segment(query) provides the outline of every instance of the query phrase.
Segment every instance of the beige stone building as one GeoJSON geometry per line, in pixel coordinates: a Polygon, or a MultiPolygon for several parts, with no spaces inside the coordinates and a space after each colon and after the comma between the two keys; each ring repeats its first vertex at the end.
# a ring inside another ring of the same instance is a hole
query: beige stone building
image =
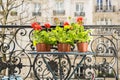
{"type": "MultiPolygon", "coordinates": [[[[69,21],[68,18],[68,17],[72,17],[72,21],[74,22],[76,18],[76,17],[81,16],[84,18],[84,24],[88,25],[97,24],[105,25],[116,24],[120,24],[119,21],[120,23],[119,15],[120,17],[120,0],[25,0],[25,1],[20,7],[12,9],[13,13],[15,11],[17,12],[16,15],[12,15],[14,14],[10,12],[8,23],[9,24],[29,24],[34,21],[36,21],[42,24],[46,23],[44,22],[49,22],[54,25],[55,24],[54,19],[57,18],[59,19],[62,24],[65,21],[69,21]]],[[[2,13],[0,11],[0,17],[2,13]]],[[[0,9],[1,11],[1,7],[0,9]]]]}
{"type": "Polygon", "coordinates": [[[120,24],[120,18],[119,20],[120,12],[120,3],[119,5],[120,1],[120,0],[94,0],[93,3],[93,9],[94,7],[93,14],[93,23],[99,25],[112,25],[110,24],[115,25],[116,25],[120,24]]]}
{"type": "Polygon", "coordinates": [[[15,15],[9,15],[11,16],[8,21],[8,24],[12,23],[15,24],[31,24],[31,22],[36,21],[42,24],[46,23],[44,22],[49,22],[54,25],[55,24],[54,19],[57,18],[59,19],[60,23],[63,23],[65,21],[69,21],[68,18],[68,17],[72,17],[71,21],[74,22],[76,18],[76,17],[81,16],[84,18],[84,24],[93,24],[92,21],[93,21],[92,14],[93,9],[92,6],[92,0],[64,0],[25,0],[25,2],[20,7],[13,9],[18,13],[15,15]],[[16,19],[18,20],[15,20],[16,19]]]}

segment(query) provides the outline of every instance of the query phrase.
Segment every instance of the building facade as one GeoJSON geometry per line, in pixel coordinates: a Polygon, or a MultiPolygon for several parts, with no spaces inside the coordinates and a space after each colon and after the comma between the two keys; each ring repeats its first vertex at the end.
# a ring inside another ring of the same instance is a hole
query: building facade
{"type": "MultiPolygon", "coordinates": [[[[75,21],[77,17],[82,16],[84,19],[84,24],[87,25],[114,25],[114,24],[118,25],[120,21],[119,17],[120,15],[120,0],[25,0],[25,2],[19,7],[15,8],[11,10],[10,15],[8,20],[8,24],[31,24],[31,22],[36,21],[42,24],[46,23],[44,22],[49,22],[53,25],[55,25],[55,21],[56,17],[58,19],[60,24],[61,24],[65,21],[70,21],[74,22],[75,21]],[[73,18],[70,20],[67,18],[69,17],[73,18]]],[[[0,15],[1,17],[2,13],[0,10],[0,15]]],[[[1,10],[2,6],[0,9],[1,10]]]]}
{"type": "Polygon", "coordinates": [[[33,5],[33,10],[31,11],[34,11],[34,15],[33,13],[32,16],[36,16],[37,18],[36,20],[41,23],[49,22],[54,25],[55,24],[54,19],[57,18],[59,19],[60,23],[63,23],[65,21],[69,21],[68,18],[69,17],[71,17],[73,22],[74,20],[75,22],[76,17],[80,16],[84,17],[84,24],[92,24],[92,0],[88,1],[89,0],[51,0],[53,1],[49,0],[42,0],[44,1],[36,2],[37,1],[31,2],[31,5],[33,5]]]}
{"type": "Polygon", "coordinates": [[[19,7],[12,10],[12,11],[16,11],[16,12],[15,16],[12,12],[8,20],[8,24],[29,24],[34,21],[36,21],[42,24],[46,23],[44,22],[49,22],[53,25],[55,25],[55,21],[53,21],[57,18],[59,21],[61,25],[64,21],[70,21],[74,22],[75,21],[77,17],[82,16],[84,19],[84,24],[93,24],[92,21],[93,21],[92,14],[93,9],[92,6],[92,2],[93,4],[92,0],[25,0],[25,2],[19,7]],[[73,18],[70,20],[67,18],[69,17],[73,18]]]}
{"type": "Polygon", "coordinates": [[[94,0],[93,3],[94,4],[93,7],[94,8],[93,13],[94,17],[93,15],[93,24],[102,25],[116,25],[120,24],[120,19],[119,18],[120,14],[119,16],[120,12],[120,6],[119,5],[120,1],[118,0],[94,0]]]}

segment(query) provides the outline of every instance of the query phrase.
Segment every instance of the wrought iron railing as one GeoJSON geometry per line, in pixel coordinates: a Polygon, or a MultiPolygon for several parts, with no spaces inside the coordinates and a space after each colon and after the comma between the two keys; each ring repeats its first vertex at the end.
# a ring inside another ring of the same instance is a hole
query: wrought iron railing
{"type": "Polygon", "coordinates": [[[95,6],[95,12],[115,12],[116,11],[116,7],[112,5],[113,6],[107,5],[105,6],[95,6]]]}
{"type": "Polygon", "coordinates": [[[74,15],[77,16],[85,16],[85,12],[74,12],[74,15]]]}
{"type": "Polygon", "coordinates": [[[59,15],[65,15],[65,10],[53,10],[53,14],[54,16],[59,15]]]}
{"type": "MultiPolygon", "coordinates": [[[[41,80],[48,79],[46,80],[50,80],[53,78],[49,70],[50,69],[45,68],[45,64],[43,64],[43,61],[41,56],[39,54],[36,58],[35,56],[37,55],[29,54],[27,54],[33,51],[35,51],[35,47],[32,44],[32,37],[31,39],[33,29],[29,26],[7,25],[9,26],[0,26],[0,71],[1,73],[5,72],[6,73],[2,76],[9,75],[20,75],[25,80],[26,78],[26,80],[31,77],[35,80],[36,78],[41,80]],[[3,27],[5,31],[4,34],[2,34],[3,32],[3,27]],[[4,57],[3,56],[4,53],[6,56],[6,58],[4,57]],[[35,76],[32,75],[35,73],[35,76]],[[42,65],[42,67],[39,66],[42,65]],[[50,74],[49,75],[49,76],[46,75],[50,74]],[[33,63],[34,61],[34,65],[33,63]],[[36,67],[37,65],[37,69],[36,67]]],[[[78,79],[82,77],[83,78],[96,78],[96,79],[100,77],[105,78],[113,78],[117,80],[118,80],[119,72],[120,71],[118,67],[119,66],[118,61],[119,57],[119,53],[120,45],[119,47],[120,37],[120,25],[85,25],[86,30],[87,29],[91,29],[92,31],[93,32],[89,35],[93,36],[93,38],[91,42],[89,44],[89,51],[96,53],[96,55],[88,56],[85,59],[81,66],[79,66],[77,70],[71,78],[78,79]]],[[[63,71],[64,76],[61,77],[67,80],[68,75],[69,76],[67,73],[71,74],[70,73],[73,69],[74,71],[74,67],[78,65],[77,61],[78,62],[81,56],[76,55],[78,56],[62,56],[62,61],[64,65],[61,70],[63,71]]],[[[58,56],[54,55],[53,56],[49,55],[47,55],[45,56],[50,66],[58,73],[54,75],[59,78],[60,76],[59,74],[58,76],[59,70],[59,63],[57,62],[58,56]],[[54,67],[53,65],[54,63],[54,67]]],[[[51,26],[54,27],[56,26],[51,26]]]]}

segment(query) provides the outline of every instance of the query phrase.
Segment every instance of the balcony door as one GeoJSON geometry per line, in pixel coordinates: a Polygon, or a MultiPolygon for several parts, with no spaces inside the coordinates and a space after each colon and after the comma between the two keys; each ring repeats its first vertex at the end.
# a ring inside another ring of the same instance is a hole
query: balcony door
{"type": "Polygon", "coordinates": [[[111,0],[106,0],[106,8],[107,10],[111,10],[112,8],[111,4],[111,0]]]}
{"type": "Polygon", "coordinates": [[[97,4],[98,10],[103,10],[103,0],[97,0],[97,4]]]}
{"type": "Polygon", "coordinates": [[[84,7],[84,3],[76,3],[76,5],[75,9],[76,7],[75,12],[75,16],[85,16],[84,7]]]}
{"type": "Polygon", "coordinates": [[[76,3],[76,12],[83,12],[84,7],[84,3],[76,3]]]}

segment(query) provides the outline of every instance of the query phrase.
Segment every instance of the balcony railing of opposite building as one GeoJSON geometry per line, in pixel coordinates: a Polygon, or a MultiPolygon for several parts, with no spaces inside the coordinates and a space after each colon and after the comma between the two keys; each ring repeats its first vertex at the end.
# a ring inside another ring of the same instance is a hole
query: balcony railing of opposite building
{"type": "Polygon", "coordinates": [[[106,12],[115,12],[115,6],[106,5],[108,6],[104,6],[105,13],[106,12]]]}
{"type": "Polygon", "coordinates": [[[85,12],[75,12],[74,15],[77,16],[83,16],[84,17],[85,16],[85,12]]]}
{"type": "Polygon", "coordinates": [[[95,12],[115,12],[115,6],[95,6],[95,12]]]}
{"type": "MultiPolygon", "coordinates": [[[[54,78],[53,77],[50,72],[49,69],[47,69],[41,56],[39,55],[38,54],[38,58],[34,57],[36,55],[28,54],[28,53],[36,50],[32,43],[32,34],[33,28],[32,30],[31,26],[15,25],[5,25],[7,26],[1,25],[0,28],[0,55],[2,54],[6,54],[8,57],[7,56],[7,61],[2,61],[2,56],[0,56],[0,68],[0,72],[5,69],[8,70],[9,74],[17,74],[21,76],[24,80],[29,78],[27,77],[32,77],[32,80],[37,80],[35,79],[37,76],[38,80],[45,80],[49,78],[50,80],[54,78]],[[3,35],[1,29],[3,28],[5,29],[5,33],[3,35]],[[32,62],[34,60],[36,61],[34,65],[32,62]],[[35,74],[35,76],[33,75],[30,74],[35,74]]],[[[84,25],[85,27],[85,29],[89,29],[93,32],[90,34],[93,38],[89,44],[89,51],[96,53],[96,55],[91,57],[87,56],[86,59],[83,64],[77,69],[81,69],[81,66],[84,73],[85,71],[84,75],[88,74],[86,72],[91,73],[95,73],[95,75],[93,74],[89,74],[96,77],[101,77],[105,78],[108,77],[106,72],[111,72],[111,68],[114,73],[114,76],[112,76],[113,80],[118,80],[119,71],[118,68],[118,57],[120,46],[120,25],[84,25]],[[99,76],[97,76],[97,71],[101,71],[103,75],[99,74],[99,76]],[[89,70],[93,70],[91,71],[89,72],[89,70]]],[[[62,73],[62,78],[65,78],[62,80],[66,80],[68,79],[64,79],[68,77],[72,70],[76,67],[77,63],[81,58],[81,56],[74,56],[69,55],[71,56],[66,58],[67,57],[62,56],[62,58],[63,66],[61,67],[62,73]]],[[[57,71],[58,73],[56,73],[56,77],[59,77],[59,62],[58,64],[57,60],[59,60],[56,55],[53,55],[53,57],[51,53],[51,55],[47,55],[45,56],[49,64],[56,63],[54,64],[58,66],[55,68],[51,64],[50,67],[51,67],[57,71]]],[[[77,71],[76,72],[72,78],[78,80],[80,77],[81,79],[81,73],[78,72],[81,70],[77,71]]],[[[56,26],[51,26],[54,27],[56,26]]]]}
{"type": "Polygon", "coordinates": [[[53,14],[54,16],[59,15],[65,15],[65,10],[53,10],[53,14]]]}
{"type": "Polygon", "coordinates": [[[32,12],[32,15],[35,16],[41,16],[41,12],[32,12]]]}

